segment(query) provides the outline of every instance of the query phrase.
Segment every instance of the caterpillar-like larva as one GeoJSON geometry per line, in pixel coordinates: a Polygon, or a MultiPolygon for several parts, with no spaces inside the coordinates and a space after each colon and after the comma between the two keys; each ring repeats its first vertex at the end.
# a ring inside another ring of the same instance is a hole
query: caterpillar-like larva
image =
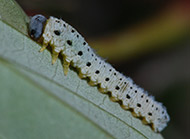
{"type": "Polygon", "coordinates": [[[114,69],[111,65],[107,63],[94,53],[94,52],[88,44],[80,34],[71,26],[64,21],[55,17],[51,17],[48,19],[41,15],[36,15],[31,18],[29,25],[29,33],[31,37],[35,40],[42,40],[43,44],[39,52],[43,52],[49,44],[52,48],[52,64],[54,64],[59,54],[63,55],[63,62],[64,74],[67,75],[70,64],[75,68],[79,69],[79,77],[84,78],[89,77],[91,85],[100,85],[100,91],[104,93],[111,92],[111,97],[113,101],[122,101],[122,107],[127,110],[128,109],[132,110],[132,114],[136,117],[141,117],[143,123],[151,125],[152,129],[156,132],[160,132],[166,127],[169,120],[169,115],[168,115],[165,107],[160,103],[154,100],[154,97],[148,95],[148,93],[141,88],[134,84],[132,80],[128,77],[126,77],[114,69]]]}

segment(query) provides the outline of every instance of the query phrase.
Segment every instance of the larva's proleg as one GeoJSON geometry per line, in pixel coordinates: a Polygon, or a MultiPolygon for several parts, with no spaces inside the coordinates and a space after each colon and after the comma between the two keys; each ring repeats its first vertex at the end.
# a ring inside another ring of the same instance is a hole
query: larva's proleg
{"type": "Polygon", "coordinates": [[[80,34],[71,26],[64,21],[51,16],[48,20],[43,15],[37,15],[32,17],[29,26],[29,33],[32,38],[37,41],[42,40],[42,47],[40,50],[40,52],[44,51],[48,45],[52,48],[52,63],[53,65],[56,61],[60,53],[63,57],[63,64],[64,74],[67,75],[70,65],[78,69],[79,71],[79,76],[82,78],[90,78],[89,85],[99,85],[100,92],[106,93],[111,92],[111,99],[114,101],[120,101],[122,102],[121,106],[126,110],[130,109],[135,117],[141,117],[143,123],[151,125],[152,129],[157,132],[161,131],[166,127],[169,120],[169,115],[168,115],[165,107],[159,102],[155,101],[153,97],[148,95],[148,93],[141,88],[134,84],[130,78],[125,76],[114,69],[110,64],[106,63],[103,59],[96,55],[92,49],[80,34]]]}

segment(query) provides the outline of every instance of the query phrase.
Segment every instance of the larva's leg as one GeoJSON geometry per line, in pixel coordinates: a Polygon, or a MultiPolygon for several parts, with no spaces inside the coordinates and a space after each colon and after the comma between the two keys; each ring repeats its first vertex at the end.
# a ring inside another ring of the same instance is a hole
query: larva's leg
{"type": "Polygon", "coordinates": [[[59,53],[60,52],[53,51],[52,54],[52,63],[53,65],[56,61],[58,57],[59,53]]]}
{"type": "Polygon", "coordinates": [[[82,68],[84,69],[79,69],[79,77],[82,78],[86,78],[86,69],[82,68]]]}
{"type": "Polygon", "coordinates": [[[39,51],[39,52],[43,52],[46,48],[48,45],[48,43],[43,43],[42,47],[39,51]]]}
{"type": "Polygon", "coordinates": [[[71,62],[76,64],[79,60],[79,58],[77,54],[73,51],[70,49],[66,47],[67,48],[62,48],[61,52],[62,51],[61,55],[62,53],[63,57],[63,65],[64,75],[67,75],[68,73],[69,67],[71,63],[71,62]]]}
{"type": "Polygon", "coordinates": [[[67,61],[65,57],[63,59],[63,63],[64,75],[67,75],[68,73],[69,68],[70,64],[71,63],[67,61]]]}

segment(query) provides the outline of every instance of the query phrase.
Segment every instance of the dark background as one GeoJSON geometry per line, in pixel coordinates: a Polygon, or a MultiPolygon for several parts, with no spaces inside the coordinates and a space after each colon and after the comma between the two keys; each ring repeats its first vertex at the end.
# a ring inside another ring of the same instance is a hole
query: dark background
{"type": "MultiPolygon", "coordinates": [[[[190,107],[189,103],[190,95],[190,36],[188,31],[177,38],[171,38],[170,43],[166,43],[156,49],[135,54],[133,56],[116,59],[112,58],[110,61],[108,56],[108,61],[113,64],[115,68],[126,75],[131,77],[136,83],[147,90],[166,106],[171,119],[167,128],[161,134],[166,138],[190,138],[190,107]]],[[[144,28],[140,24],[146,22],[148,27],[153,18],[159,17],[160,13],[163,15],[169,11],[174,13],[178,11],[176,15],[176,22],[184,17],[184,21],[189,23],[190,8],[190,4],[188,0],[175,1],[155,0],[133,0],[135,1],[127,0],[90,0],[31,0],[16,0],[29,16],[39,13],[43,14],[47,16],[52,15],[58,17],[60,17],[69,23],[79,31],[88,40],[97,41],[111,35],[124,31],[126,32],[132,28],[144,28]]],[[[160,44],[152,43],[151,45],[152,49],[160,44]]],[[[109,46],[113,48],[118,46],[109,46]]],[[[182,24],[177,30],[181,28],[182,24]]]]}

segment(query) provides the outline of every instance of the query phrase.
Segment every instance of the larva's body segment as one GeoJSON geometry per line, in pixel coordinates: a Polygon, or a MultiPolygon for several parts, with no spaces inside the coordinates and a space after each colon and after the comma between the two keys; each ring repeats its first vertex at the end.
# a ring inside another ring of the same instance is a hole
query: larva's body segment
{"type": "Polygon", "coordinates": [[[146,114],[144,113],[147,111],[143,110],[147,107],[145,105],[141,105],[145,103],[144,100],[148,97],[145,93],[144,95],[144,90],[140,88],[138,88],[138,95],[136,95],[135,99],[136,97],[136,101],[133,100],[131,103],[132,103],[133,107],[136,107],[136,109],[134,109],[134,113],[137,113],[137,116],[145,117],[146,114]]]}
{"type": "Polygon", "coordinates": [[[112,76],[114,77],[111,79],[111,83],[109,89],[110,87],[110,90],[112,98],[110,98],[114,101],[118,101],[119,100],[118,97],[119,93],[122,93],[124,82],[122,81],[124,78],[124,77],[121,73],[114,71],[116,72],[113,72],[112,76]]]}
{"type": "MultiPolygon", "coordinates": [[[[105,62],[105,66],[104,69],[102,73],[104,74],[100,75],[101,77],[100,91],[104,93],[108,92],[109,90],[110,92],[109,84],[112,79],[111,76],[112,74],[113,73],[109,70],[113,68],[112,67],[110,64],[106,63],[105,62]]],[[[114,70],[113,71],[114,73],[114,70]]]]}
{"type": "Polygon", "coordinates": [[[52,63],[55,63],[56,59],[57,59],[59,54],[63,55],[63,65],[65,76],[67,74],[70,64],[79,70],[79,75],[82,79],[88,77],[90,80],[90,85],[99,85],[99,90],[104,93],[111,92],[111,99],[114,101],[121,101],[123,109],[130,109],[135,117],[142,117],[144,123],[151,124],[154,131],[159,132],[163,130],[166,126],[169,119],[166,109],[160,102],[156,102],[152,96],[148,96],[148,93],[141,88],[134,84],[130,78],[125,76],[114,69],[111,65],[107,63],[95,54],[91,48],[81,35],[72,27],[68,24],[62,20],[54,17],[50,17],[46,22],[46,18],[40,15],[36,15],[31,19],[29,31],[32,38],[37,39],[43,39],[43,45],[40,51],[44,51],[49,44],[52,48],[52,63]],[[41,38],[39,37],[41,33],[41,38]]]}

